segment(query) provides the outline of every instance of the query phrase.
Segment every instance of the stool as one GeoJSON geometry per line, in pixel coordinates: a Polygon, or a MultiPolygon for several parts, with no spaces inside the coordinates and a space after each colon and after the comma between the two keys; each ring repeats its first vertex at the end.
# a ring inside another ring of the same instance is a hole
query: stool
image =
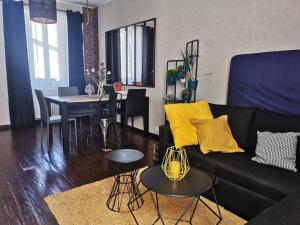
{"type": "MultiPolygon", "coordinates": [[[[121,212],[122,203],[124,198],[128,197],[126,204],[124,202],[124,206],[128,209],[127,206],[128,202],[140,196],[140,192],[136,181],[136,177],[138,173],[138,169],[130,171],[131,172],[122,173],[122,168],[128,170],[128,167],[133,168],[137,162],[144,158],[144,154],[138,150],[130,149],[121,149],[119,150],[115,150],[107,154],[106,158],[110,161],[113,169],[116,174],[114,177],[114,183],[112,187],[111,191],[106,204],[109,209],[116,212],[121,212]]],[[[143,200],[141,197],[136,203],[130,206],[132,211],[139,209],[143,204],[143,200]]]]}

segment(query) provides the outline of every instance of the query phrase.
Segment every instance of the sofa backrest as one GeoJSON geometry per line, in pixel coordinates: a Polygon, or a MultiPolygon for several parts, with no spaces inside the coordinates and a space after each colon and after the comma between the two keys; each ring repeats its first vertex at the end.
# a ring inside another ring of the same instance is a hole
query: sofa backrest
{"type": "Polygon", "coordinates": [[[248,144],[248,140],[249,132],[251,128],[255,113],[255,109],[254,108],[250,108],[237,106],[221,105],[213,104],[210,103],[210,108],[214,118],[216,118],[222,115],[228,115],[228,123],[231,129],[233,135],[239,146],[243,149],[247,151],[248,144]]]}
{"type": "Polygon", "coordinates": [[[300,132],[300,116],[282,114],[264,110],[256,109],[256,110],[253,122],[249,133],[247,146],[248,150],[254,153],[255,153],[255,151],[257,140],[257,131],[283,132],[300,132]]]}

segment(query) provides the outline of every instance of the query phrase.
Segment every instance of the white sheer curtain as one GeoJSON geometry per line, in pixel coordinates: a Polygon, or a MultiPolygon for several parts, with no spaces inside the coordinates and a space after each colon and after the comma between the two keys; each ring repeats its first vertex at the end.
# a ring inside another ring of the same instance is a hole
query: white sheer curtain
{"type": "Polygon", "coordinates": [[[142,83],[142,62],[143,44],[143,27],[139,26],[136,26],[136,82],[138,82],[142,83]]]}
{"type": "MultiPolygon", "coordinates": [[[[25,18],[27,41],[28,55],[30,72],[32,89],[41,89],[45,96],[53,95],[57,95],[57,87],[69,85],[69,73],[68,50],[68,39],[67,20],[67,16],[65,12],[57,11],[57,23],[48,25],[32,22],[29,16],[29,6],[24,6],[25,14],[25,18]]],[[[33,94],[36,119],[39,118],[39,108],[35,94],[33,94]]],[[[55,113],[58,113],[58,109],[52,108],[55,113]]]]}
{"type": "Polygon", "coordinates": [[[126,28],[120,28],[120,40],[121,62],[121,78],[124,84],[125,83],[127,78],[127,85],[131,85],[135,82],[142,83],[142,68],[143,34],[143,27],[139,26],[129,26],[126,28]]]}

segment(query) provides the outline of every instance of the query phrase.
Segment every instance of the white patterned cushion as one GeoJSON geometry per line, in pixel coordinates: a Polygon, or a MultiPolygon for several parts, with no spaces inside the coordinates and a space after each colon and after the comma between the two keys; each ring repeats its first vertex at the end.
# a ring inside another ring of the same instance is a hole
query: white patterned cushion
{"type": "Polygon", "coordinates": [[[257,131],[257,143],[255,153],[256,151],[256,156],[251,159],[257,162],[270,165],[297,172],[296,165],[297,138],[300,134],[300,133],[291,132],[283,133],[279,133],[263,132],[257,131]]]}

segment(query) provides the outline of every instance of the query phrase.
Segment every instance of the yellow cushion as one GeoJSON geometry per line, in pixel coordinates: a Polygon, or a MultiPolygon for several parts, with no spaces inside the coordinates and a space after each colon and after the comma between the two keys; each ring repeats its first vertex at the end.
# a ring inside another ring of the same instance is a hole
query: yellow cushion
{"type": "Polygon", "coordinates": [[[192,119],[190,121],[197,129],[197,133],[200,149],[204,154],[211,152],[220,152],[227,153],[240,152],[244,152],[244,150],[240,149],[232,134],[229,126],[227,122],[227,115],[221,116],[215,119],[206,120],[192,119]]]}
{"type": "Polygon", "coordinates": [[[202,102],[190,103],[168,104],[164,106],[168,121],[169,121],[174,140],[174,143],[177,148],[189,145],[197,145],[198,143],[196,132],[196,128],[190,123],[190,118],[208,119],[212,119],[213,116],[210,110],[209,105],[207,101],[200,101],[202,102]]]}

